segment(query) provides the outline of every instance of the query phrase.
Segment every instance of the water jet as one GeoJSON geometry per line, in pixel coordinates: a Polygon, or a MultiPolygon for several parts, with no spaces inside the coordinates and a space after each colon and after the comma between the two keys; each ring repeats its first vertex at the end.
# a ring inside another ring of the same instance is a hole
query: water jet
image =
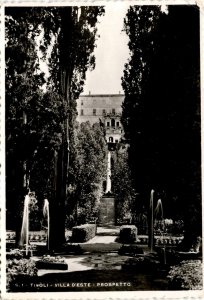
{"type": "Polygon", "coordinates": [[[50,228],[50,222],[49,207],[49,203],[48,199],[46,199],[44,200],[43,213],[44,217],[47,217],[47,245],[49,251],[49,244],[50,228]]]}
{"type": "Polygon", "coordinates": [[[29,208],[30,198],[29,194],[25,196],[24,205],[23,218],[21,232],[20,241],[20,245],[23,246],[25,245],[26,249],[26,256],[28,255],[29,241],[29,208]]]}
{"type": "Polygon", "coordinates": [[[161,235],[163,243],[163,247],[164,245],[163,250],[164,260],[164,264],[166,264],[166,252],[164,240],[164,235],[165,223],[163,213],[163,208],[161,199],[160,198],[157,202],[157,205],[155,209],[155,220],[157,215],[158,217],[160,213],[160,215],[163,229],[162,227],[161,230],[161,235]]]}
{"type": "Polygon", "coordinates": [[[149,243],[150,251],[153,252],[154,244],[154,207],[153,203],[154,197],[153,198],[154,194],[154,190],[152,188],[150,195],[150,213],[149,230],[149,243]]]}

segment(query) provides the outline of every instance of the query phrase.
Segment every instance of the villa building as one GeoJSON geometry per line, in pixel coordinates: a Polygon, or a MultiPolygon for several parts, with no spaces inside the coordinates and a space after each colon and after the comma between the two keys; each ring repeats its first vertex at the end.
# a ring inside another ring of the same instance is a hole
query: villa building
{"type": "Polygon", "coordinates": [[[77,107],[78,115],[77,120],[79,123],[88,121],[92,124],[102,121],[105,126],[106,135],[106,139],[107,143],[114,144],[120,142],[123,135],[123,128],[121,123],[122,105],[124,98],[124,94],[94,95],[88,94],[90,95],[81,95],[77,101],[77,107]]]}

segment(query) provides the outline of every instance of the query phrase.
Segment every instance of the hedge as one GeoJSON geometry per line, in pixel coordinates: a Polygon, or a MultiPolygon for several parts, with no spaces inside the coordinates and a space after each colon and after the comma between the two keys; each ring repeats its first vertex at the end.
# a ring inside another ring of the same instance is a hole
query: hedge
{"type": "Polygon", "coordinates": [[[123,243],[132,243],[136,241],[137,239],[137,227],[134,225],[124,225],[120,227],[120,241],[123,243]]]}
{"type": "Polygon", "coordinates": [[[128,255],[135,256],[139,254],[144,254],[144,252],[142,248],[135,245],[122,245],[118,251],[118,254],[123,255],[128,255]]]}
{"type": "Polygon", "coordinates": [[[82,225],[73,227],[72,232],[72,242],[75,242],[80,243],[85,242],[91,239],[95,236],[96,232],[96,225],[94,224],[86,224],[82,225]]]}

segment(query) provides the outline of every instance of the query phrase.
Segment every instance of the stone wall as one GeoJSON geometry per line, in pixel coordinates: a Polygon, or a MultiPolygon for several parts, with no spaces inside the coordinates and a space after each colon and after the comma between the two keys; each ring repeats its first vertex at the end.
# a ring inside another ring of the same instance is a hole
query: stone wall
{"type": "Polygon", "coordinates": [[[114,197],[102,197],[101,199],[99,215],[99,225],[102,226],[115,225],[115,201],[114,197]]]}

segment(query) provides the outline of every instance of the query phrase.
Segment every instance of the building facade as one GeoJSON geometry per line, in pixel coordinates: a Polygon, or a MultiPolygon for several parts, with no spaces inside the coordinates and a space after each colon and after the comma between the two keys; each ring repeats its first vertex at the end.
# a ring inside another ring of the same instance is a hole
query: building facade
{"type": "Polygon", "coordinates": [[[123,128],[121,123],[122,105],[124,98],[123,94],[99,95],[94,95],[88,94],[90,95],[81,95],[77,101],[77,107],[78,115],[77,120],[79,123],[88,121],[92,124],[100,121],[104,123],[106,134],[106,141],[111,144],[120,142],[123,135],[123,128]]]}

